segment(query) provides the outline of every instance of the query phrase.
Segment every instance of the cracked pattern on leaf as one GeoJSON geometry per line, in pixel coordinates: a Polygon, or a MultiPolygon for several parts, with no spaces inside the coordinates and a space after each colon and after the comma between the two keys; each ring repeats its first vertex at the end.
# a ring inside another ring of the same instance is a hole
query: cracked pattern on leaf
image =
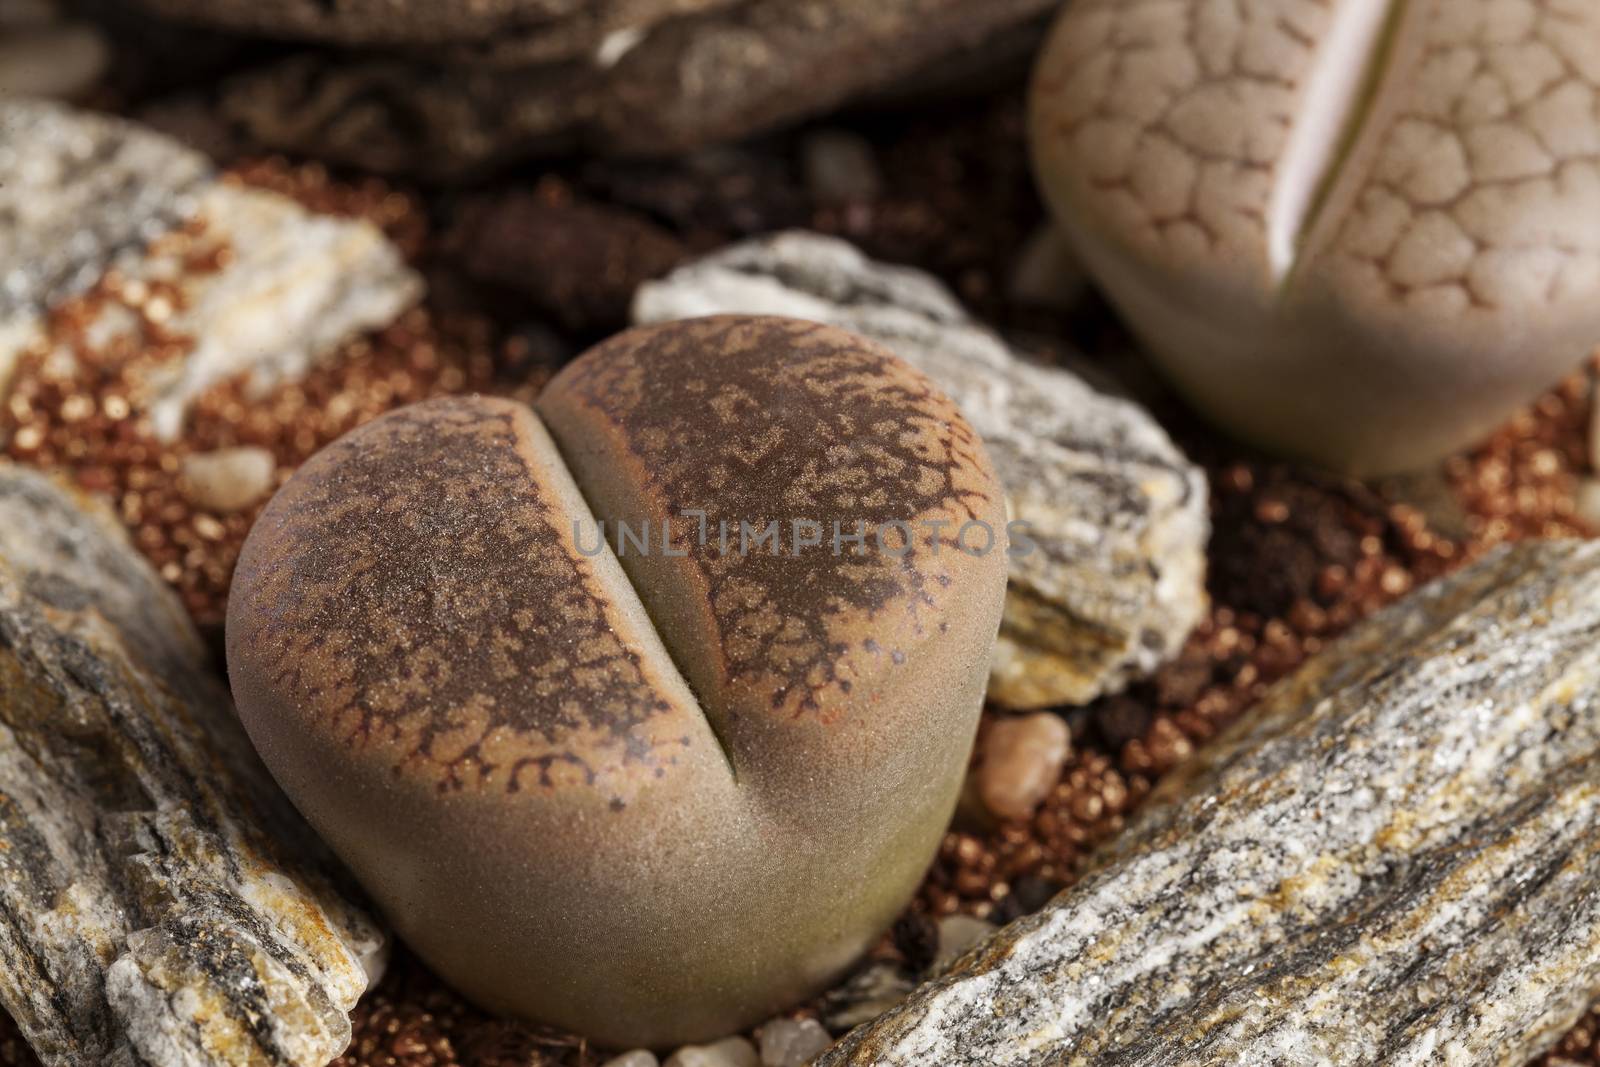
{"type": "Polygon", "coordinates": [[[1600,7],[1586,0],[1265,0],[1079,0],[1059,26],[1037,83],[1041,167],[1095,223],[1166,269],[1218,269],[1270,290],[1283,278],[1307,289],[1328,284],[1341,299],[1419,308],[1444,318],[1466,311],[1593,303],[1600,274],[1600,7]],[[1369,101],[1363,77],[1321,77],[1338,68],[1374,71],[1369,101]],[[1394,17],[1390,46],[1379,24],[1394,17]]]}
{"type": "Polygon", "coordinates": [[[1192,263],[1224,254],[1266,271],[1267,226],[1274,186],[1296,117],[1304,99],[1318,41],[1328,32],[1338,0],[1078,0],[1059,25],[1038,76],[1035,97],[1042,110],[1045,157],[1071,161],[1074,188],[1114,227],[1152,254],[1167,254],[1192,263]]]}
{"type": "Polygon", "coordinates": [[[1340,176],[1351,188],[1331,196],[1329,204],[1350,203],[1328,222],[1336,228],[1323,251],[1330,284],[1347,296],[1374,295],[1407,306],[1446,314],[1563,305],[1593,311],[1600,286],[1600,6],[1588,0],[1435,0],[1419,7],[1407,22],[1420,41],[1400,44],[1384,95],[1384,119],[1362,134],[1374,145],[1370,168],[1340,176]]]}
{"type": "Polygon", "coordinates": [[[621,778],[661,777],[690,742],[697,710],[672,703],[640,646],[637,621],[618,608],[600,573],[569,541],[573,519],[546,487],[529,436],[534,421],[526,410],[506,402],[454,398],[426,403],[381,418],[320,452],[265,511],[241,561],[233,600],[244,606],[228,624],[253,666],[243,677],[353,747],[391,753],[397,770],[436,781],[440,789],[549,789],[585,785],[625,791],[621,778]]]}

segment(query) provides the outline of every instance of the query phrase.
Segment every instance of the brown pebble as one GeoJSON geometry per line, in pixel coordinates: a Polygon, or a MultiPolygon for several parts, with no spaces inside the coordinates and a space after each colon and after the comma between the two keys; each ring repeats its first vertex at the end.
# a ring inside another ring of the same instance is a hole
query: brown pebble
{"type": "Polygon", "coordinates": [[[983,759],[978,771],[978,789],[985,806],[1000,819],[1014,820],[1029,819],[1059,780],[1062,767],[1071,751],[1070,732],[1064,720],[1054,714],[1044,712],[1020,717],[998,719],[989,727],[983,759]]]}

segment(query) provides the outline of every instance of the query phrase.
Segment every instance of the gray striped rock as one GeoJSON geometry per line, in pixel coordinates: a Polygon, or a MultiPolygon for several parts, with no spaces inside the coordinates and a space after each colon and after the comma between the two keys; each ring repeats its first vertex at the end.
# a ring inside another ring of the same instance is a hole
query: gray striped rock
{"type": "Polygon", "coordinates": [[[726,312],[779,314],[834,324],[883,343],[943,387],[983,439],[1007,492],[1010,518],[1023,523],[1036,548],[1013,555],[1007,602],[989,686],[990,699],[1016,709],[1087,702],[1153,670],[1176,652],[1205,609],[1205,546],[1209,531],[1206,484],[1201,470],[1188,462],[1149,415],[1132,403],[1101,394],[1068,372],[1031,363],[970,317],[941,284],[923,272],[871,262],[847,242],[797,231],[733,246],[641,287],[634,301],[634,320],[648,322],[726,312]]]}
{"type": "Polygon", "coordinates": [[[1257,711],[1163,786],[1094,872],[1035,916],[1015,922],[901,1005],[851,1034],[819,1063],[826,1065],[1167,1065],[1520,1066],[1559,1039],[1600,991],[1600,542],[1543,542],[1505,550],[1379,614],[1269,693],[1257,711]]]}
{"type": "Polygon", "coordinates": [[[334,863],[268,778],[236,720],[227,691],[176,597],[137,555],[112,517],[84,507],[40,474],[0,465],[0,825],[0,1000],[45,1064],[174,1067],[251,1064],[324,1067],[351,1039],[348,1011],[381,969],[385,935],[333,886],[334,863]]]}
{"type": "MultiPolygon", "coordinates": [[[[164,439],[178,435],[188,404],[209,387],[232,376],[247,375],[258,390],[297,376],[348,338],[388,324],[420,295],[421,283],[391,243],[370,223],[311,214],[284,196],[219,181],[204,158],[174,141],[126,121],[27,98],[0,98],[0,388],[20,357],[42,345],[47,315],[63,302],[87,290],[114,268],[125,281],[144,285],[176,279],[180,295],[159,323],[166,333],[186,339],[187,353],[150,371],[142,415],[164,439]],[[228,259],[215,270],[195,270],[174,250],[163,250],[158,239],[184,225],[200,227],[201,243],[228,250],[228,259]]],[[[140,328],[138,318],[117,307],[102,311],[87,332],[105,345],[140,328]]]]}

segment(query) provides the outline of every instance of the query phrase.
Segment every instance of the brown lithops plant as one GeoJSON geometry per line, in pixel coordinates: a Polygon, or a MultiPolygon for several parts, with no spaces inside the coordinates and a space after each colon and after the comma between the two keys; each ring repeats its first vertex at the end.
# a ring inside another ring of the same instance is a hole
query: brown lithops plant
{"type": "Polygon", "coordinates": [[[607,1044],[658,1045],[717,1037],[769,1016],[833,980],[898,913],[933,855],[960,788],[999,618],[1006,575],[1003,500],[979,441],[946,397],[884,349],[837,329],[787,319],[720,317],[632,330],[590,351],[553,380],[534,411],[499,399],[447,399],[399,410],[346,436],[306,463],[265,509],[241,555],[227,620],[228,663],[241,714],[267,764],[412,945],[454,985],[489,1008],[571,1028],[607,1044]],[[832,546],[834,524],[866,541],[832,546]],[[601,550],[598,522],[619,551],[601,550]]]}
{"type": "Polygon", "coordinates": [[[1600,340],[1600,4],[1586,0],[1076,0],[1067,6],[1038,62],[1032,96],[1031,137],[1040,183],[1057,219],[1092,272],[1178,385],[1223,427],[1267,446],[1363,474],[1419,466],[1472,441],[1557,379],[1600,340]]]}

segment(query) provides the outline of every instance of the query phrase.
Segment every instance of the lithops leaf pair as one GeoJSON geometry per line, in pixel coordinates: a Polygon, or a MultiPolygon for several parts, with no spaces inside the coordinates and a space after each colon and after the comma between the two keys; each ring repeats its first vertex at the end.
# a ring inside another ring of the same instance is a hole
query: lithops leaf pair
{"type": "Polygon", "coordinates": [[[241,554],[226,633],[230,673],[246,728],[284,788],[354,870],[403,935],[446,978],[482,1004],[622,1045],[659,1045],[720,1036],[769,1016],[826,984],[862,952],[905,903],[935,850],[963,777],[1001,608],[1006,573],[1003,498],[978,440],[943,394],[883,349],[837,329],[787,319],[722,317],[633,330],[594,349],[557,376],[534,410],[494,399],[447,399],[400,410],[353,432],[313,458],[267,506],[241,554]]]}
{"type": "Polygon", "coordinates": [[[1076,0],[1068,5],[1038,63],[1032,97],[1031,136],[1040,183],[1060,224],[1110,297],[1181,388],[1221,425],[1261,444],[1360,473],[1416,467],[1470,442],[1574,366],[1600,339],[1600,4],[1583,0],[1076,0]]]}

